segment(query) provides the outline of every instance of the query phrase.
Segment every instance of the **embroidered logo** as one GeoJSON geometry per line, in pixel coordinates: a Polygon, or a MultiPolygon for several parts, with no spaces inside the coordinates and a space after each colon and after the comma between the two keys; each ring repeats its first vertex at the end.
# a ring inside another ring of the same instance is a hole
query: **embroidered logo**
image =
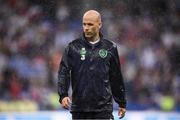
{"type": "Polygon", "coordinates": [[[103,49],[100,49],[99,52],[100,57],[102,58],[106,58],[107,56],[107,52],[108,54],[107,50],[103,49]]]}
{"type": "Polygon", "coordinates": [[[81,58],[81,60],[85,60],[85,55],[87,51],[86,52],[85,48],[81,48],[80,52],[81,58]]]}

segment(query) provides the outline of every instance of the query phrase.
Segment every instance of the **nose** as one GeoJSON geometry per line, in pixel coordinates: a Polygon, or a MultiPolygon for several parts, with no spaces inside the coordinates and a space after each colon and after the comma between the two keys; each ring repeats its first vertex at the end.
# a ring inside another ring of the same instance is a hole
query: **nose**
{"type": "Polygon", "coordinates": [[[85,31],[88,31],[89,29],[90,28],[86,25],[83,26],[85,31]]]}
{"type": "Polygon", "coordinates": [[[89,29],[86,25],[84,28],[85,31],[88,31],[89,29]]]}

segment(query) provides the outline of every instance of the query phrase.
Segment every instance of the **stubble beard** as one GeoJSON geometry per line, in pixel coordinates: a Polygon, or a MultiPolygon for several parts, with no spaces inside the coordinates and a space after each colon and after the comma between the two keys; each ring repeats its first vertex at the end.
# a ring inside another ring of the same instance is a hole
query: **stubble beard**
{"type": "Polygon", "coordinates": [[[85,34],[86,39],[89,41],[95,41],[97,36],[97,34],[93,33],[95,34],[91,33],[90,35],[85,34]]]}

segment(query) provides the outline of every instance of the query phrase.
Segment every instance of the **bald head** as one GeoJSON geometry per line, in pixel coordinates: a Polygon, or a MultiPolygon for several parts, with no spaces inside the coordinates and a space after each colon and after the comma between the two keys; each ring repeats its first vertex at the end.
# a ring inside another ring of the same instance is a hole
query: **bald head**
{"type": "Polygon", "coordinates": [[[96,41],[94,40],[99,39],[99,31],[102,25],[101,18],[101,17],[100,13],[94,10],[90,10],[86,12],[85,13],[83,16],[83,28],[85,35],[86,38],[91,41],[96,41]]]}
{"type": "Polygon", "coordinates": [[[83,17],[83,19],[88,19],[86,18],[91,19],[98,22],[99,23],[101,23],[101,17],[100,13],[94,10],[90,10],[86,12],[85,13],[83,17]]]}

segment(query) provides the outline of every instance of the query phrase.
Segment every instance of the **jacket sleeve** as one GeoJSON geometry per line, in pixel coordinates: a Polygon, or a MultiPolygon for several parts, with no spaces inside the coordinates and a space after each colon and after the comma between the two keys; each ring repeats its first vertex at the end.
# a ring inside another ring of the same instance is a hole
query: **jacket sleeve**
{"type": "Polygon", "coordinates": [[[112,54],[111,54],[112,56],[110,62],[110,80],[111,88],[114,100],[119,104],[119,107],[127,108],[126,107],[125,90],[125,88],[123,80],[123,76],[122,76],[120,63],[117,47],[113,46],[112,54]]]}
{"type": "Polygon", "coordinates": [[[58,86],[59,102],[61,103],[63,98],[68,96],[68,91],[70,84],[70,72],[69,61],[68,56],[69,58],[69,45],[65,50],[63,54],[63,56],[60,63],[59,67],[58,76],[58,86]]]}

